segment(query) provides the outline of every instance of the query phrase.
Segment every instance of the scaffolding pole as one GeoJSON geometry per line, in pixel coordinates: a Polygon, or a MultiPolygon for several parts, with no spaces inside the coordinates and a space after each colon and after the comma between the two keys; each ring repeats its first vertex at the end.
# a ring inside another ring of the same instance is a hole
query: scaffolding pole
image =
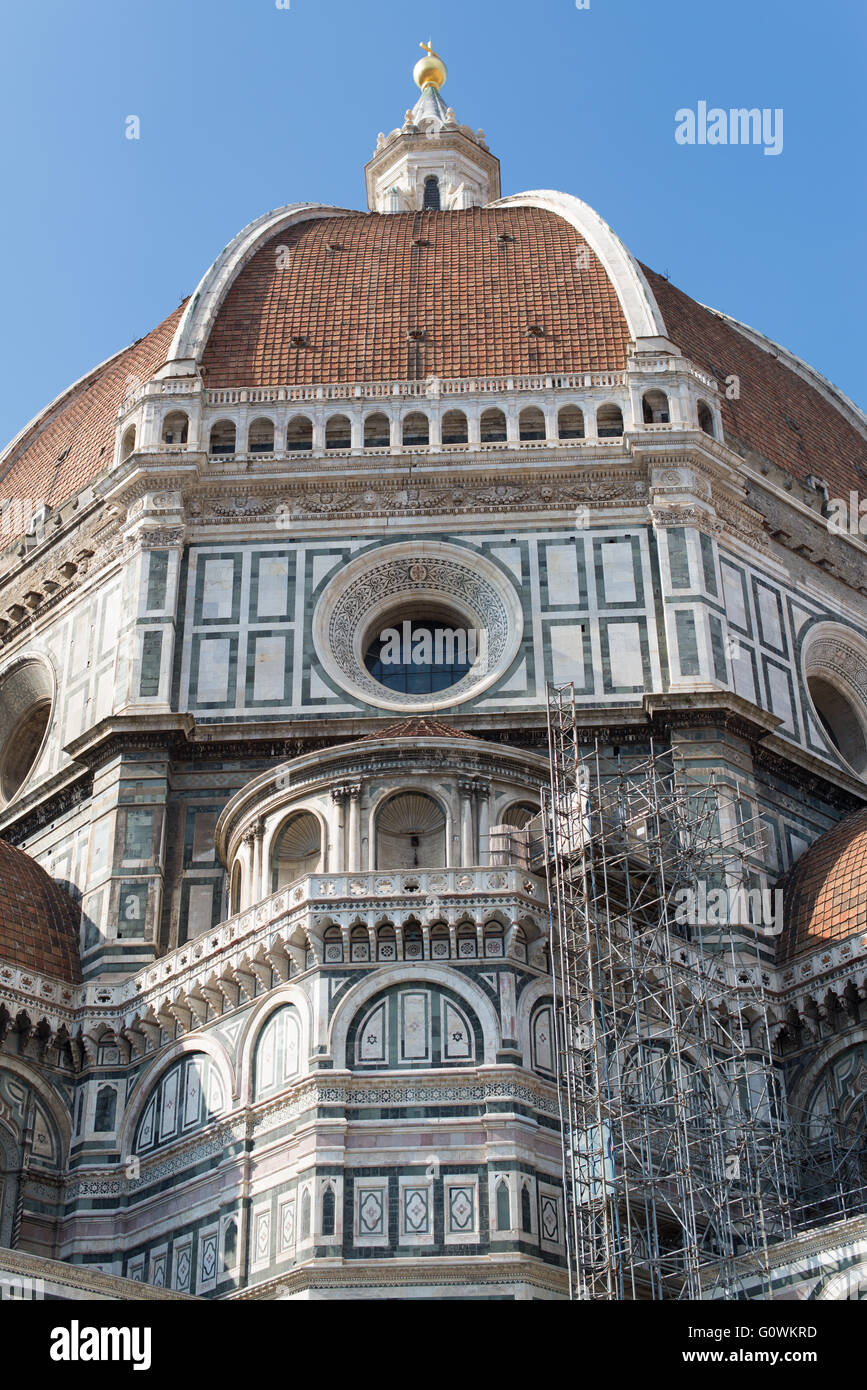
{"type": "Polygon", "coordinates": [[[745,1271],[767,1270],[768,1247],[791,1234],[791,1158],[788,1152],[781,1091],[772,1061],[765,994],[768,943],[751,914],[747,867],[755,848],[725,788],[710,774],[690,777],[667,746],[624,752],[580,741],[573,686],[549,687],[548,716],[552,780],[537,833],[549,886],[570,1296],[590,1300],[737,1298],[744,1287],[745,1271]],[[726,904],[723,920],[707,906],[726,904]]]}

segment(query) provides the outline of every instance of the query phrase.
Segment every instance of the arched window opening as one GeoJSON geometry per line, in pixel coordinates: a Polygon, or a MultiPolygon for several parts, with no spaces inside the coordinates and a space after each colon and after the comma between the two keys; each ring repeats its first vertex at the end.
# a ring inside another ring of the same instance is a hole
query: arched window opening
{"type": "MultiPolygon", "coordinates": [[[[6,737],[0,756],[0,794],[5,802],[11,801],[23,785],[36,763],[50,722],[52,703],[50,699],[43,699],[36,702],[24,713],[6,737]]],[[[13,695],[14,687],[23,684],[10,677],[8,684],[8,695],[13,695]]],[[[7,694],[7,682],[3,682],[3,695],[7,694]]]]}
{"type": "Polygon", "coordinates": [[[364,424],[364,448],[383,447],[390,447],[390,424],[387,416],[381,412],[374,412],[366,417],[364,424]]]}
{"type": "MultiPolygon", "coordinates": [[[[393,986],[367,1001],[352,1020],[347,1036],[347,1064],[357,1069],[460,1066],[475,1060],[484,1061],[484,1041],[478,1018],[450,991],[421,983],[393,986]]],[[[418,922],[404,925],[404,940],[411,949],[404,950],[406,960],[420,961],[422,957],[422,935],[418,922]]]]}
{"type": "Polygon", "coordinates": [[[568,405],[561,408],[558,414],[558,435],[561,440],[584,438],[585,434],[583,411],[579,407],[572,405],[568,405]]]}
{"type": "Polygon", "coordinates": [[[359,925],[352,928],[350,935],[350,958],[352,962],[362,963],[370,961],[370,944],[369,933],[365,927],[359,925]]]}
{"type": "Polygon", "coordinates": [[[536,407],[528,407],[521,411],[519,418],[519,436],[521,440],[544,440],[546,436],[545,418],[542,410],[536,407]]]}
{"type": "Polygon", "coordinates": [[[430,938],[431,959],[447,959],[450,954],[450,941],[448,929],[444,924],[438,924],[431,929],[430,938]]]}
{"type": "Polygon", "coordinates": [[[661,390],[653,389],[644,393],[642,403],[643,421],[648,424],[655,423],[668,423],[670,418],[668,398],[661,390]]]}
{"type": "Polygon", "coordinates": [[[441,431],[442,444],[466,444],[468,440],[468,425],[467,418],[464,412],[459,410],[449,410],[442,416],[441,431]]]}
{"type": "Polygon", "coordinates": [[[210,433],[210,442],[209,451],[211,455],[231,455],[235,453],[236,443],[236,427],[233,421],[225,419],[216,422],[212,427],[210,433]]]}
{"type": "Polygon", "coordinates": [[[404,956],[406,960],[423,960],[424,948],[423,938],[420,925],[416,920],[404,924],[403,932],[404,948],[404,956]]]}
{"type": "Polygon", "coordinates": [[[556,1068],[556,1061],[554,1031],[554,1016],[550,1004],[542,1004],[533,1013],[530,1026],[532,1061],[534,1069],[547,1075],[554,1075],[556,1068]]]}
{"type": "Polygon", "coordinates": [[[311,812],[300,812],[292,816],[276,837],[272,857],[272,892],[319,870],[321,851],[321,834],[319,820],[311,812]]]}
{"type": "Polygon", "coordinates": [[[349,418],[344,415],[334,415],[329,418],[326,424],[326,449],[349,449],[351,445],[351,426],[349,418]]]}
{"type": "Polygon", "coordinates": [[[867,776],[867,742],[863,719],[856,708],[843,691],[819,674],[807,675],[807,685],[812,702],[825,733],[836,750],[849,766],[862,776],[867,776]]]}
{"type": "Polygon", "coordinates": [[[470,924],[466,924],[459,927],[457,934],[458,958],[475,958],[478,951],[477,935],[474,927],[470,924]]]}
{"type": "Polygon", "coordinates": [[[135,426],[129,426],[123,433],[121,445],[121,457],[124,461],[131,456],[135,449],[136,435],[135,426]]]}
{"type": "Polygon", "coordinates": [[[287,428],[287,451],[310,451],[313,446],[313,430],[312,423],[308,417],[301,415],[291,418],[287,428]]]}
{"type": "Polygon", "coordinates": [[[425,179],[423,205],[424,210],[441,210],[441,201],[440,186],[438,177],[434,175],[430,175],[425,179]]]}
{"type": "Polygon", "coordinates": [[[429,422],[426,416],[421,412],[411,412],[403,419],[402,434],[402,441],[404,446],[420,446],[429,444],[429,422]]]}
{"type": "Polygon", "coordinates": [[[698,421],[700,429],[711,437],[715,439],[715,431],[713,414],[707,403],[703,401],[699,401],[698,406],[698,421]]]}
{"type": "Polygon", "coordinates": [[[102,1133],[109,1133],[114,1131],[117,1097],[115,1086],[104,1086],[99,1088],[96,1099],[95,1114],[93,1127],[95,1132],[102,1133]]]}
{"type": "Polygon", "coordinates": [[[331,1236],[335,1235],[335,1225],[336,1211],[335,1194],[333,1188],[329,1185],[324,1192],[322,1202],[322,1236],[331,1236]]]}
{"type": "Polygon", "coordinates": [[[397,959],[396,940],[396,935],[394,927],[390,925],[385,925],[380,928],[377,935],[377,956],[380,961],[389,961],[393,962],[397,959]]]}
{"type": "Polygon", "coordinates": [[[532,1233],[532,1226],[531,1200],[528,1183],[523,1183],[521,1190],[521,1228],[523,1233],[532,1233]]]}
{"type": "Polygon", "coordinates": [[[507,424],[504,412],[497,408],[491,408],[483,411],[480,422],[480,437],[482,443],[495,442],[505,442],[507,438],[507,424]]]}
{"type": "Polygon", "coordinates": [[[300,1073],[301,1034],[299,1017],[293,1007],[286,1005],[272,1014],[263,1027],[256,1044],[254,1059],[254,1097],[258,1100],[281,1091],[300,1073]]]}
{"type": "Polygon", "coordinates": [[[248,434],[248,453],[262,453],[274,451],[274,429],[273,422],[266,418],[258,418],[251,423],[248,434]]]}
{"type": "Polygon", "coordinates": [[[418,792],[405,792],[390,798],[379,810],[376,820],[376,857],[378,869],[445,868],[446,818],[441,807],[433,798],[418,792]]]}
{"type": "Polygon", "coordinates": [[[502,926],[497,923],[486,925],[484,933],[484,949],[486,958],[502,958],[504,954],[504,935],[502,926]]]}
{"type": "Polygon", "coordinates": [[[234,1268],[237,1261],[238,1226],[237,1219],[233,1218],[226,1223],[223,1234],[222,1262],[224,1272],[229,1272],[234,1268]]]}
{"type": "Polygon", "coordinates": [[[179,445],[186,444],[188,440],[188,427],[189,423],[187,414],[180,411],[173,411],[166,415],[163,422],[163,443],[170,445],[179,445]]]}
{"type": "Polygon", "coordinates": [[[196,1053],[181,1060],[169,1068],[156,1084],[144,1109],[137,1128],[134,1152],[140,1155],[161,1148],[209,1124],[221,1115],[225,1106],[223,1084],[217,1067],[207,1054],[196,1053]]]}
{"type": "Polygon", "coordinates": [[[614,404],[609,403],[600,407],[597,413],[597,437],[602,438],[623,436],[623,419],[621,409],[614,404]]]}
{"type": "Polygon", "coordinates": [[[539,814],[539,807],[527,802],[521,802],[510,806],[502,815],[502,823],[522,830],[532,818],[539,814]]]}
{"type": "Polygon", "coordinates": [[[501,1179],[496,1185],[496,1224],[498,1232],[509,1230],[511,1225],[509,1189],[505,1181],[501,1179]]]}
{"type": "Polygon", "coordinates": [[[343,959],[343,937],[340,928],[336,926],[331,926],[326,929],[323,938],[324,959],[326,964],[342,963],[343,959]]]}

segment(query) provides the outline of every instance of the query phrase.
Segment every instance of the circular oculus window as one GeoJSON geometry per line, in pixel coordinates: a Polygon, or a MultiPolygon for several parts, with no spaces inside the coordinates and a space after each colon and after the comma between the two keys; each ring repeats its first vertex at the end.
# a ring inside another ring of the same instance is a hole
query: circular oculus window
{"type": "Polygon", "coordinates": [[[513,582],[489,559],[455,546],[423,541],[403,543],[360,556],[339,572],[323,591],[314,614],[313,641],[326,673],[348,693],[380,708],[423,711],[447,708],[477,696],[506,673],[520,648],[524,618],[513,582]]]}
{"type": "Polygon", "coordinates": [[[867,646],[850,630],[835,624],[818,624],[808,635],[804,649],[804,679],[817,721],[826,737],[846,765],[861,777],[867,777],[867,646]]]}
{"type": "Polygon", "coordinates": [[[24,785],[39,757],[51,719],[54,697],[54,680],[48,666],[39,659],[29,658],[20,661],[0,677],[0,802],[8,803],[16,797],[24,785]]]}

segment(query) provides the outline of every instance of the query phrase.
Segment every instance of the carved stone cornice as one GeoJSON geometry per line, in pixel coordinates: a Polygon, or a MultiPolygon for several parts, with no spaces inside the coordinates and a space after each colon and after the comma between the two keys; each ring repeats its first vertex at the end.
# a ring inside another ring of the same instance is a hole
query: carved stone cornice
{"type": "Polygon", "coordinates": [[[694,528],[716,538],[723,534],[724,526],[711,511],[699,506],[672,505],[670,506],[652,506],[649,510],[651,521],[655,527],[677,527],[694,528]]]}
{"type": "Polygon", "coordinates": [[[767,531],[772,539],[802,560],[807,574],[815,566],[861,594],[867,594],[867,560],[860,545],[851,543],[845,536],[830,534],[825,519],[818,515],[808,517],[799,509],[789,505],[773,494],[754,487],[750,493],[751,508],[763,517],[767,531]]]}

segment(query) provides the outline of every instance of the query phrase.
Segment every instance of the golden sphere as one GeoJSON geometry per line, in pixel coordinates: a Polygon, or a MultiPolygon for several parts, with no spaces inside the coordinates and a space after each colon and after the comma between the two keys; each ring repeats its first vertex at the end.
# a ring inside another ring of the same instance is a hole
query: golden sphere
{"type": "Polygon", "coordinates": [[[422,44],[426,49],[425,56],[416,63],[413,72],[414,81],[421,90],[432,85],[437,91],[443,86],[447,78],[447,69],[445,64],[439,56],[422,44]]]}

